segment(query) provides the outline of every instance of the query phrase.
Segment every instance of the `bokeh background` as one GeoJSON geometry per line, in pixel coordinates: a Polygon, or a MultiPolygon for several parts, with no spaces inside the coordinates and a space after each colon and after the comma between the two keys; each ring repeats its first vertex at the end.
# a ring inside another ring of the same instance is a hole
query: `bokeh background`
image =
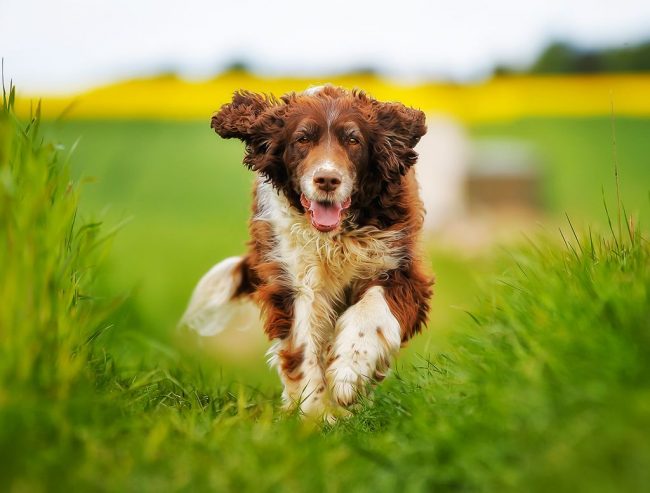
{"type": "MultiPolygon", "coordinates": [[[[629,215],[650,217],[650,2],[631,0],[612,2],[541,0],[456,1],[344,2],[242,2],[86,1],[1,0],[0,54],[4,57],[4,77],[18,85],[17,112],[26,118],[40,105],[46,133],[71,154],[75,173],[87,182],[82,193],[82,215],[113,225],[122,224],[103,281],[108,292],[129,292],[129,328],[118,335],[125,341],[147,335],[170,337],[198,278],[220,259],[241,253],[246,243],[252,175],[241,166],[242,144],[219,139],[209,128],[209,117],[237,88],[279,94],[325,83],[361,88],[382,100],[398,100],[427,112],[430,132],[420,145],[419,173],[429,213],[425,245],[438,281],[429,331],[416,339],[405,359],[439,346],[463,318],[483,277],[499,270],[492,257],[506,245],[524,241],[527,236],[555,230],[569,216],[576,225],[607,226],[602,197],[614,201],[616,163],[620,172],[620,187],[629,215]]],[[[279,386],[262,357],[267,344],[260,332],[232,331],[204,343],[216,366],[264,385],[279,386]]]]}

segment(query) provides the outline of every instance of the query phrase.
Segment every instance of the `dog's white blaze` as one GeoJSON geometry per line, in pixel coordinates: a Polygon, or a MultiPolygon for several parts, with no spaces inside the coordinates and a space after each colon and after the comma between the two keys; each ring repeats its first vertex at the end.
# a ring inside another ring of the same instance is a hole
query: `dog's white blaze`
{"type": "Polygon", "coordinates": [[[334,361],[327,371],[333,397],[339,404],[346,405],[354,401],[358,393],[363,391],[366,384],[378,373],[383,375],[389,366],[391,357],[400,349],[401,333],[399,323],[391,311],[385,299],[383,287],[375,286],[367,290],[360,301],[346,310],[337,322],[335,342],[332,351],[334,361]]]}
{"type": "Polygon", "coordinates": [[[268,221],[273,227],[278,243],[269,260],[280,262],[290,278],[291,284],[296,293],[291,341],[279,341],[271,347],[271,362],[277,362],[277,352],[289,345],[294,348],[304,345],[304,359],[300,370],[303,374],[302,381],[294,383],[285,380],[285,397],[289,403],[302,401],[301,409],[312,414],[320,414],[327,405],[326,395],[315,392],[324,382],[324,358],[327,345],[332,342],[338,312],[336,307],[342,304],[345,290],[353,279],[371,279],[386,271],[398,267],[403,252],[396,242],[402,235],[398,232],[384,231],[370,227],[358,228],[348,232],[324,234],[314,229],[304,215],[291,208],[286,198],[269,184],[260,179],[257,187],[258,213],[254,219],[268,221]]]}
{"type": "Polygon", "coordinates": [[[340,173],[342,173],[342,172],[332,161],[328,160],[326,160],[316,168],[312,174],[312,178],[317,172],[324,171],[336,171],[340,173]]]}
{"type": "Polygon", "coordinates": [[[259,311],[252,302],[245,299],[231,300],[232,297],[241,283],[241,273],[237,268],[242,261],[242,257],[230,257],[213,266],[201,279],[194,290],[187,309],[181,320],[181,324],[185,325],[203,336],[209,336],[217,334],[226,328],[248,329],[259,320],[259,311]]]}
{"type": "Polygon", "coordinates": [[[319,196],[323,193],[316,189],[314,185],[314,178],[316,174],[322,171],[335,171],[339,173],[342,179],[341,184],[333,194],[333,200],[337,202],[343,202],[349,197],[352,192],[352,186],[354,179],[347,170],[343,169],[330,160],[326,160],[320,164],[310,173],[306,173],[301,179],[301,188],[309,200],[318,200],[319,196]]]}

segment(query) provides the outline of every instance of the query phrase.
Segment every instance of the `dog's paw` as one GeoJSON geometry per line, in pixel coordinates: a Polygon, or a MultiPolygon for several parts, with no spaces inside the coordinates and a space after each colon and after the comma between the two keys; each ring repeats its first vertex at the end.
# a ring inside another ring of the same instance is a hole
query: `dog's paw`
{"type": "Polygon", "coordinates": [[[331,390],[332,396],[336,403],[345,407],[349,406],[357,400],[362,384],[361,376],[350,366],[343,364],[334,364],[330,367],[331,383],[331,390]]]}
{"type": "Polygon", "coordinates": [[[383,288],[376,286],[369,289],[358,303],[349,308],[340,318],[337,323],[335,339],[330,356],[330,362],[327,372],[332,397],[340,406],[349,406],[356,402],[359,396],[364,394],[369,383],[382,378],[390,363],[390,359],[400,347],[401,335],[399,324],[391,312],[383,296],[383,288]]]}
{"type": "Polygon", "coordinates": [[[323,423],[329,425],[334,425],[339,422],[343,421],[353,416],[353,413],[349,410],[345,408],[338,406],[332,406],[323,416],[323,423]]]}

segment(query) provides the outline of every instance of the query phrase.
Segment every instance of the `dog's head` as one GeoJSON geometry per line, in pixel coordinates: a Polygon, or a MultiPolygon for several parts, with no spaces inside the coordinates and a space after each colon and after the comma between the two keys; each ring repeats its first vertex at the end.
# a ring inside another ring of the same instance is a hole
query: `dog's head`
{"type": "Polygon", "coordinates": [[[212,118],[212,127],[222,138],[240,138],[246,145],[245,165],[260,173],[285,195],[292,206],[302,213],[308,214],[312,225],[321,232],[338,230],[348,210],[367,207],[389,189],[389,184],[398,184],[418,158],[413,148],[426,130],[424,113],[401,104],[380,102],[359,91],[350,91],[330,86],[323,86],[300,93],[290,93],[278,100],[270,96],[241,91],[234,94],[232,102],[223,106],[212,118]]]}

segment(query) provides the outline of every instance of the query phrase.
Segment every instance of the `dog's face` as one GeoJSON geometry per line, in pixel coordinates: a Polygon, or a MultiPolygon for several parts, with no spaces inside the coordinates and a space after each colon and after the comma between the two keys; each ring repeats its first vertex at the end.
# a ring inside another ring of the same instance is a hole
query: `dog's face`
{"type": "Polygon", "coordinates": [[[225,138],[237,137],[248,145],[244,161],[247,166],[265,176],[279,190],[284,193],[292,207],[308,215],[314,228],[323,233],[338,230],[348,211],[355,208],[369,207],[391,183],[398,183],[418,157],[412,148],[426,131],[423,112],[395,103],[381,103],[360,92],[349,92],[339,88],[326,86],[301,93],[285,95],[280,101],[266,96],[245,92],[236,93],[231,103],[223,106],[212,118],[212,126],[218,134],[225,138]]]}
{"type": "Polygon", "coordinates": [[[362,175],[368,164],[368,129],[362,114],[352,105],[341,100],[311,97],[286,119],[288,137],[285,148],[284,159],[293,189],[300,194],[300,202],[310,217],[312,225],[321,232],[333,231],[339,227],[346,210],[351,206],[353,193],[358,189],[358,176],[362,175]]]}

